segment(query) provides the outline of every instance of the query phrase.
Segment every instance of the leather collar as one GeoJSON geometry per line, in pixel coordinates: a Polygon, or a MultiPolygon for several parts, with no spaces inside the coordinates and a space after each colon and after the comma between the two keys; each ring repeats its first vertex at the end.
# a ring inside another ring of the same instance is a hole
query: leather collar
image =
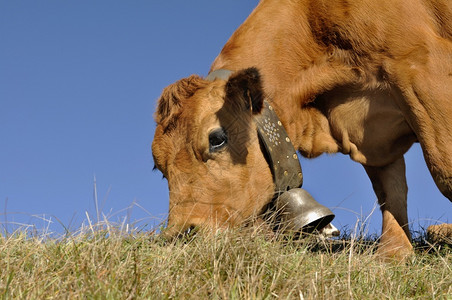
{"type": "MultiPolygon", "coordinates": [[[[285,129],[269,101],[264,100],[264,107],[261,113],[254,117],[260,141],[263,146],[265,156],[271,169],[275,186],[275,194],[278,195],[288,190],[301,187],[303,182],[303,178],[301,166],[295,149],[285,129]]],[[[211,72],[205,79],[211,81],[218,80],[227,80],[233,72],[229,70],[220,69],[211,72]]]]}

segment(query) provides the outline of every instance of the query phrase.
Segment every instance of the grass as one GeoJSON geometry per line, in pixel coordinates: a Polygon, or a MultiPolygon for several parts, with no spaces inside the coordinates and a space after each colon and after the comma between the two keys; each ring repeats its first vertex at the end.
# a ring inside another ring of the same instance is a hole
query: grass
{"type": "Polygon", "coordinates": [[[0,295],[2,299],[196,299],[452,299],[452,250],[449,246],[421,247],[417,246],[416,255],[406,263],[383,263],[377,260],[373,254],[375,243],[364,239],[352,239],[348,236],[341,242],[319,242],[313,239],[293,240],[288,237],[274,237],[258,229],[231,230],[220,233],[203,235],[170,242],[153,233],[125,233],[112,226],[100,226],[96,229],[92,227],[58,238],[39,237],[20,230],[9,236],[0,235],[0,295]]]}

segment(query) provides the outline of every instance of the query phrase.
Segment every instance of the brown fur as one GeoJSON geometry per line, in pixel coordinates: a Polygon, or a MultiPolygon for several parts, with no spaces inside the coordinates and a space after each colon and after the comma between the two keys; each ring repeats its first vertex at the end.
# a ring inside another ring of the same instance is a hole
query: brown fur
{"type": "MultiPolygon", "coordinates": [[[[232,36],[214,62],[211,70],[226,69],[237,71],[252,67],[258,68],[262,78],[262,92],[269,96],[295,147],[306,157],[315,157],[323,153],[342,152],[363,165],[371,180],[381,206],[383,217],[383,228],[380,251],[385,256],[404,257],[412,252],[406,209],[407,190],[403,155],[416,140],[421,144],[426,162],[439,190],[452,201],[452,3],[446,0],[355,0],[330,1],[326,0],[263,0],[248,18],[232,36]]],[[[226,87],[234,80],[259,88],[246,77],[246,71],[236,73],[227,83],[221,80],[207,82],[195,76],[185,80],[201,81],[199,84],[188,84],[183,80],[165,89],[159,103],[156,115],[157,127],[152,149],[157,166],[169,180],[170,194],[169,226],[179,230],[191,225],[218,223],[222,225],[235,224],[256,213],[271,199],[272,191],[271,173],[262,154],[251,117],[256,112],[251,104],[254,96],[242,91],[244,85],[235,84],[235,95],[225,95],[226,87]],[[207,152],[209,131],[219,127],[227,128],[231,140],[224,151],[212,154],[207,152]],[[241,105],[230,105],[234,101],[241,105]]]]}
{"type": "Polygon", "coordinates": [[[452,224],[442,224],[438,225],[432,225],[427,228],[427,234],[429,242],[436,244],[434,243],[447,244],[452,245],[452,224]]]}

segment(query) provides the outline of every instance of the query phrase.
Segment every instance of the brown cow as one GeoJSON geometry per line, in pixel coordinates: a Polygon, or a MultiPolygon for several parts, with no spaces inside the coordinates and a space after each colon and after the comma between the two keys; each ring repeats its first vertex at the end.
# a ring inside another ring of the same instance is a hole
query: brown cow
{"type": "Polygon", "coordinates": [[[251,216],[259,215],[274,196],[274,183],[272,173],[258,138],[254,118],[261,113],[264,98],[270,102],[296,149],[306,157],[315,157],[323,153],[344,153],[363,165],[371,181],[381,207],[383,222],[379,254],[402,258],[412,252],[407,214],[407,188],[403,155],[415,141],[421,143],[425,160],[439,190],[452,202],[452,3],[448,0],[337,0],[263,0],[232,36],[212,65],[211,71],[222,69],[235,71],[228,79],[209,81],[197,76],[185,78],[166,88],[159,100],[156,115],[157,127],[152,147],[155,164],[168,180],[170,193],[169,230],[174,233],[195,225],[218,227],[239,224],[251,216]]]}

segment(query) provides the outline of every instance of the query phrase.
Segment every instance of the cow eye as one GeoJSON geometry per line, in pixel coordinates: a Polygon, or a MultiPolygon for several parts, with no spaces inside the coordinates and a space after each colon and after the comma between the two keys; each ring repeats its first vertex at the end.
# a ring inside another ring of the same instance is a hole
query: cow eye
{"type": "Polygon", "coordinates": [[[226,146],[228,139],[227,135],[224,129],[222,128],[218,128],[220,129],[216,129],[209,134],[209,148],[210,152],[215,152],[220,150],[226,146]]]}

